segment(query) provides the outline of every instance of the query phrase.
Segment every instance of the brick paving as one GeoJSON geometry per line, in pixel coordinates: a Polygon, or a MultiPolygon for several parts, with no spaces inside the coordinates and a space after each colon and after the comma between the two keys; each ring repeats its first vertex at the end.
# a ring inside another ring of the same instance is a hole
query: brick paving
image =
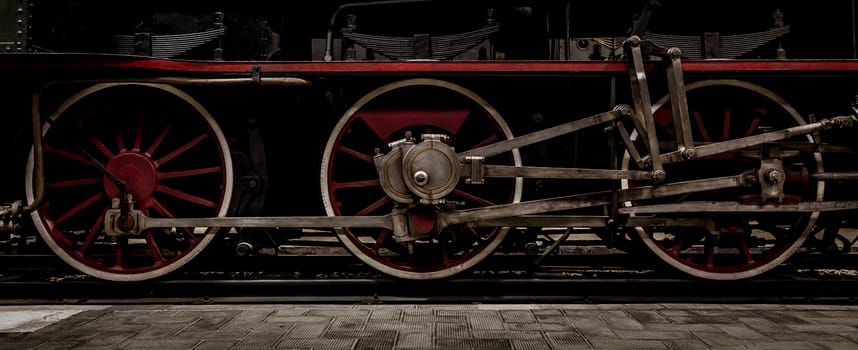
{"type": "Polygon", "coordinates": [[[335,349],[413,350],[428,349],[508,349],[513,350],[582,349],[858,349],[858,305],[704,304],[414,304],[390,305],[238,304],[230,305],[210,304],[206,305],[0,306],[0,349],[335,349]]]}

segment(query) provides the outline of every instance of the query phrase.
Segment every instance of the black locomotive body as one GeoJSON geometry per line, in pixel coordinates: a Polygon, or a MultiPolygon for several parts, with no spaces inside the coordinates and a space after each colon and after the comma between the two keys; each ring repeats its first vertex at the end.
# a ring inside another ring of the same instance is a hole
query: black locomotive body
{"type": "Polygon", "coordinates": [[[825,5],[773,0],[753,2],[609,1],[596,4],[567,1],[453,1],[406,0],[355,2],[212,1],[142,2],[12,0],[0,7],[0,70],[5,82],[0,183],[0,228],[6,241],[32,235],[81,272],[106,280],[136,281],[162,277],[186,265],[213,241],[228,237],[238,255],[277,251],[277,234],[313,229],[328,232],[367,265],[401,279],[444,279],[470,269],[501,247],[518,252],[554,249],[532,244],[536,236],[550,233],[560,242],[578,230],[595,233],[610,247],[647,249],[668,264],[701,279],[751,279],[779,265],[811,240],[832,244],[853,226],[858,200],[856,164],[856,17],[854,1],[825,5]]]}

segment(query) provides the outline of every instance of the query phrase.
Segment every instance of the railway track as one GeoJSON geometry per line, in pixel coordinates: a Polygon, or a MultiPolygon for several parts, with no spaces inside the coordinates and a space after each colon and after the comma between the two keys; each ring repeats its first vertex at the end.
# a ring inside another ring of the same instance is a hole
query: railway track
{"type": "Polygon", "coordinates": [[[528,265],[535,257],[520,255],[498,255],[486,260],[485,264],[458,278],[432,281],[415,281],[394,279],[373,270],[349,255],[303,255],[236,257],[229,259],[201,259],[168,278],[141,282],[121,283],[98,280],[67,267],[52,255],[35,255],[1,256],[0,304],[69,303],[95,304],[200,303],[260,303],[283,302],[338,303],[407,303],[420,302],[453,303],[504,302],[578,303],[699,302],[729,303],[734,302],[819,303],[850,304],[858,302],[858,253],[823,258],[817,254],[798,254],[791,261],[758,278],[735,281],[709,281],[689,277],[640,256],[603,250],[599,253],[547,256],[539,266],[528,265]]]}

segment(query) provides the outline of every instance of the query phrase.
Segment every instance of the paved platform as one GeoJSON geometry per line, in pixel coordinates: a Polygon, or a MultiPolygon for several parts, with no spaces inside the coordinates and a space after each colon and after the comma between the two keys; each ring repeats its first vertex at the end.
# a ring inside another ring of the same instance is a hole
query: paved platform
{"type": "Polygon", "coordinates": [[[493,304],[441,305],[434,304],[354,305],[276,304],[210,304],[206,305],[56,305],[0,306],[0,349],[404,349],[512,349],[517,350],[564,349],[858,349],[858,305],[696,304],[493,304]]]}

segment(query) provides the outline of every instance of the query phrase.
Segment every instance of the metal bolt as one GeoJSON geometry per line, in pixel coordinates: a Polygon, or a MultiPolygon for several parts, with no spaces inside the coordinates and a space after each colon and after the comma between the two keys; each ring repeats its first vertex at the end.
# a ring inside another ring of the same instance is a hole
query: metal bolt
{"type": "Polygon", "coordinates": [[[635,35],[636,36],[631,36],[628,40],[629,43],[633,46],[639,46],[641,43],[641,38],[635,35]]]}
{"type": "Polygon", "coordinates": [[[784,177],[783,173],[777,170],[771,170],[766,173],[765,178],[770,184],[777,184],[783,181],[784,177]]]}
{"type": "Polygon", "coordinates": [[[655,182],[660,182],[666,179],[666,173],[662,170],[656,170],[651,173],[652,180],[655,182]]]}
{"type": "Polygon", "coordinates": [[[619,104],[621,105],[616,105],[613,109],[614,111],[618,111],[622,113],[624,116],[628,116],[632,115],[633,111],[631,107],[631,106],[624,104],[619,104]]]}
{"type": "Polygon", "coordinates": [[[413,175],[414,180],[417,185],[422,186],[428,183],[429,177],[428,173],[424,171],[421,170],[416,172],[413,175]]]}
{"type": "Polygon", "coordinates": [[[755,184],[756,182],[756,177],[752,174],[747,174],[743,177],[742,181],[745,186],[750,186],[755,184]]]}
{"type": "Polygon", "coordinates": [[[673,48],[669,48],[667,52],[670,57],[673,58],[680,58],[682,54],[680,49],[675,47],[671,47],[673,48]]]}
{"type": "Polygon", "coordinates": [[[236,255],[239,256],[246,256],[250,254],[252,252],[253,248],[252,244],[248,242],[239,242],[236,246],[236,255]]]}

